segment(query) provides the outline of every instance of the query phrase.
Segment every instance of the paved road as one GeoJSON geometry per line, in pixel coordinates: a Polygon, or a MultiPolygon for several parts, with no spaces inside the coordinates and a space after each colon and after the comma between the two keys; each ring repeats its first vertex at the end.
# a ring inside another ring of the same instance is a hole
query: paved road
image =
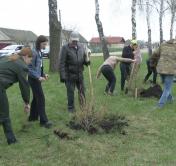
{"type": "MultiPolygon", "coordinates": [[[[103,54],[101,53],[92,53],[91,56],[103,56],[103,54]]],[[[121,52],[116,52],[112,53],[109,54],[113,55],[121,55],[123,53],[121,52]]],[[[147,49],[141,49],[141,53],[147,53],[147,49]]]]}

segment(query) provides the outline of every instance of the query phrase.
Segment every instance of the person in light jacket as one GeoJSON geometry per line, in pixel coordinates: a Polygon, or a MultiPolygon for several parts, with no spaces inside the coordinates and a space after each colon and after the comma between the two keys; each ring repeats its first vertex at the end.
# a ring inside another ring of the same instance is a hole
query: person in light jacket
{"type": "Polygon", "coordinates": [[[109,58],[107,58],[99,68],[97,72],[97,74],[96,78],[99,78],[101,74],[102,73],[105,78],[106,78],[108,82],[106,86],[105,91],[104,93],[109,95],[113,95],[114,89],[115,89],[116,81],[116,77],[114,73],[114,70],[116,66],[119,62],[122,62],[131,63],[136,61],[128,58],[123,58],[115,56],[109,56],[109,58]]]}

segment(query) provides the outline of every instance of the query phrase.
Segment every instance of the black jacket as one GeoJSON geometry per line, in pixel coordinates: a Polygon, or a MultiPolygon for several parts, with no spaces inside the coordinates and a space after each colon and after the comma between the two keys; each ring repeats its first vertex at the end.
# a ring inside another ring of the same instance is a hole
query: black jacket
{"type": "Polygon", "coordinates": [[[83,45],[79,44],[78,44],[77,48],[76,48],[70,44],[67,44],[62,47],[60,55],[60,63],[59,67],[60,77],[61,81],[66,80],[76,80],[83,79],[83,75],[84,65],[87,65],[87,61],[85,49],[84,49],[83,45]]]}
{"type": "MultiPolygon", "coordinates": [[[[134,59],[133,49],[132,49],[130,45],[128,46],[126,46],[123,48],[122,55],[123,58],[127,58],[134,59]]],[[[126,63],[128,62],[124,62],[122,63],[126,63]]]]}

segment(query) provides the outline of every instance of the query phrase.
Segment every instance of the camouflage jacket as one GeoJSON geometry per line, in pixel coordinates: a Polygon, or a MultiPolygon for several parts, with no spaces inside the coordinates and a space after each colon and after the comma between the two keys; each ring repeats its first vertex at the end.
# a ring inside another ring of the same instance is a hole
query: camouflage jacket
{"type": "Polygon", "coordinates": [[[8,56],[0,59],[0,89],[6,89],[13,85],[15,83],[19,82],[19,86],[21,91],[22,99],[23,97],[24,102],[29,103],[30,95],[30,88],[27,80],[28,68],[23,59],[21,58],[18,59],[14,61],[9,60],[8,56]]]}
{"type": "Polygon", "coordinates": [[[165,43],[161,44],[159,48],[155,50],[151,58],[151,62],[152,61],[157,64],[157,72],[161,74],[165,74],[176,75],[176,40],[174,39],[172,39],[165,43]]]}

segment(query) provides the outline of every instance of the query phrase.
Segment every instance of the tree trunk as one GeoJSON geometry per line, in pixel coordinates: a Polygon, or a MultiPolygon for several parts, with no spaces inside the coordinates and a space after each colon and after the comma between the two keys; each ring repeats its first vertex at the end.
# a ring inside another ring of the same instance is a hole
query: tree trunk
{"type": "Polygon", "coordinates": [[[105,61],[109,56],[109,52],[106,39],[104,35],[103,28],[102,24],[99,18],[99,4],[98,0],[95,0],[95,4],[96,10],[95,18],[97,26],[97,27],[99,34],[100,41],[102,45],[102,49],[104,58],[105,61]]]}
{"type": "Polygon", "coordinates": [[[170,39],[173,39],[173,30],[175,18],[175,12],[172,12],[171,18],[171,22],[170,33],[170,39]]]}
{"type": "Polygon", "coordinates": [[[137,38],[136,31],[136,8],[137,0],[132,0],[132,8],[131,6],[132,15],[131,19],[132,23],[132,39],[136,39],[137,38]]]}
{"type": "Polygon", "coordinates": [[[61,36],[61,31],[62,29],[60,21],[58,21],[57,8],[57,0],[48,0],[49,10],[49,24],[50,48],[50,56],[49,54],[50,62],[49,71],[52,72],[58,72],[59,66],[59,54],[60,50],[61,36]]]}
{"type": "Polygon", "coordinates": [[[150,17],[150,11],[149,4],[149,0],[147,0],[146,5],[146,16],[148,31],[148,54],[150,58],[152,55],[152,39],[151,32],[150,17]]]}
{"type": "Polygon", "coordinates": [[[163,19],[163,15],[164,11],[163,12],[164,8],[164,0],[159,0],[161,1],[160,6],[159,20],[159,25],[160,29],[159,27],[160,31],[160,45],[163,41],[163,29],[162,25],[163,21],[162,23],[163,19]]]}
{"type": "Polygon", "coordinates": [[[176,17],[175,19],[176,15],[176,1],[175,0],[174,0],[167,1],[168,4],[170,8],[171,14],[171,19],[170,32],[170,39],[173,39],[173,33],[174,23],[176,20],[175,21],[176,17]]]}

